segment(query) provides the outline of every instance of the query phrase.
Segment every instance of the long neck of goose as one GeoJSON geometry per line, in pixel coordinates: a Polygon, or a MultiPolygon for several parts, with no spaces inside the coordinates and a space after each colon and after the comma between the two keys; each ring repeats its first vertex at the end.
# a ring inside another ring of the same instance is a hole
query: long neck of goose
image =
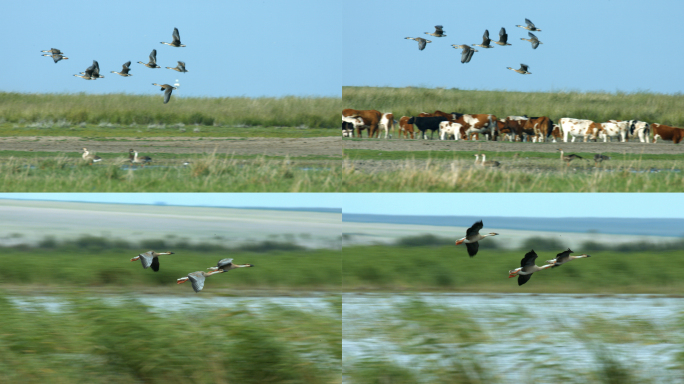
{"type": "Polygon", "coordinates": [[[482,161],[483,163],[486,162],[486,155],[484,154],[482,154],[482,161]]]}
{"type": "Polygon", "coordinates": [[[573,259],[585,258],[589,256],[585,254],[582,255],[572,256],[570,256],[571,261],[573,259]]]}

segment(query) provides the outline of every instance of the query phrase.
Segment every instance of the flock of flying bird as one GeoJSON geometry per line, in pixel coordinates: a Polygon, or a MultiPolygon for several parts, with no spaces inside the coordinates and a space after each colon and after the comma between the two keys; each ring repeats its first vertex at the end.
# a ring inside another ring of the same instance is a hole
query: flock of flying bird
{"type": "MultiPolygon", "coordinates": [[[[202,271],[190,272],[187,276],[177,279],[177,284],[181,284],[190,281],[195,292],[199,292],[203,289],[206,277],[216,274],[230,271],[232,269],[247,267],[255,267],[251,264],[234,264],[232,258],[226,258],[218,261],[217,266],[206,268],[212,270],[209,272],[202,271]]],[[[151,268],[155,272],[159,271],[160,266],[158,257],[162,255],[168,255],[175,254],[172,252],[163,252],[147,251],[149,252],[142,253],[130,260],[132,262],[138,260],[140,260],[144,269],[151,268]]]]}
{"type": "MultiPolygon", "coordinates": [[[[479,51],[466,44],[451,44],[454,49],[462,49],[461,58],[461,63],[469,63],[474,53],[479,51]]],[[[502,46],[509,46],[513,44],[508,43],[508,34],[503,26],[499,33],[499,41],[494,41],[495,44],[502,46]]],[[[489,31],[485,30],[482,44],[471,44],[474,46],[485,48],[494,48],[491,44],[492,41],[489,36],[489,31]]],[[[419,37],[406,37],[406,39],[417,41],[419,50],[424,50],[427,43],[431,43],[432,41],[419,37]]],[[[540,45],[538,44],[543,44],[532,32],[528,32],[530,39],[520,38],[531,43],[534,50],[540,45]]],[[[425,32],[425,34],[436,37],[446,37],[442,25],[436,25],[434,33],[425,32]]],[[[525,19],[526,25],[515,25],[529,31],[541,32],[529,19],[525,19]]],[[[520,69],[506,68],[521,74],[532,74],[528,70],[528,65],[522,63],[520,69]]]]}
{"type": "MultiPolygon", "coordinates": [[[[99,78],[105,78],[100,73],[99,63],[94,59],[92,64],[85,71],[73,76],[82,78],[86,80],[95,80],[99,78]]],[[[52,57],[55,63],[67,58],[61,50],[52,47],[50,50],[44,50],[40,52],[47,52],[42,55],[52,57]]],[[[168,103],[170,99],[172,91],[178,88],[167,84],[160,84],[154,83],[151,85],[159,86],[164,93],[164,103],[168,103]]],[[[149,56],[149,62],[147,63],[140,61],[137,62],[149,68],[162,68],[156,62],[156,56],[157,52],[154,48],[149,56]]],[[[160,43],[174,47],[186,47],[186,45],[181,44],[179,32],[175,27],[172,36],[173,39],[171,43],[165,42],[160,43]]],[[[125,77],[133,76],[129,73],[131,60],[123,64],[121,72],[112,71],[110,72],[125,77]]],[[[165,67],[183,73],[188,72],[185,68],[185,62],[179,61],[177,67],[165,67]]]]}
{"type": "MultiPolygon", "coordinates": [[[[575,259],[592,257],[588,254],[576,255],[570,255],[574,252],[568,248],[567,250],[557,254],[556,258],[546,261],[547,264],[540,267],[535,264],[535,261],[538,256],[533,249],[525,255],[521,262],[520,267],[509,271],[509,279],[518,275],[518,285],[524,285],[530,278],[533,273],[549,268],[557,267],[570,261],[575,259]]],[[[482,235],[478,232],[483,228],[483,222],[480,220],[472,225],[466,232],[466,236],[456,241],[455,245],[465,244],[470,257],[474,257],[477,253],[479,249],[479,241],[487,237],[499,235],[498,233],[490,233],[482,235]]]]}

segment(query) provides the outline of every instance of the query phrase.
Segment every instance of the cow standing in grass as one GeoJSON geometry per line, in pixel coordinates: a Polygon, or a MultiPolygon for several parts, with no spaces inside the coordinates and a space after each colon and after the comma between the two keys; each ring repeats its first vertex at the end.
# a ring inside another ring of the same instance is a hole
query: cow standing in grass
{"type": "MultiPolygon", "coordinates": [[[[345,109],[341,112],[343,117],[360,117],[363,119],[364,125],[368,127],[368,137],[370,138],[374,137],[377,133],[382,116],[380,112],[376,110],[365,110],[345,109]]],[[[361,128],[357,128],[357,137],[361,137],[361,128]]]]}

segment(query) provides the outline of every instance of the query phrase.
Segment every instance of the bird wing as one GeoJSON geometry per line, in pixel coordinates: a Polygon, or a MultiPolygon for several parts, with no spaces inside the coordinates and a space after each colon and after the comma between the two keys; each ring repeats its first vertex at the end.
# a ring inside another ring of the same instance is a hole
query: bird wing
{"type": "Polygon", "coordinates": [[[535,25],[528,19],[526,17],[525,21],[528,27],[533,28],[531,29],[536,29],[535,25]]]}
{"type": "Polygon", "coordinates": [[[471,48],[468,53],[466,61],[466,63],[469,63],[471,60],[473,56],[476,51],[477,50],[475,50],[471,48]]]}
{"type": "Polygon", "coordinates": [[[167,87],[165,91],[164,100],[164,102],[165,104],[169,102],[173,88],[171,87],[167,87]]]}
{"type": "Polygon", "coordinates": [[[173,35],[173,43],[179,43],[180,45],[180,37],[179,32],[177,28],[174,28],[173,35]]]}
{"type": "Polygon", "coordinates": [[[479,242],[476,242],[472,243],[465,243],[468,253],[470,257],[474,257],[477,253],[479,248],[479,242]]]}
{"type": "Polygon", "coordinates": [[[420,39],[419,41],[418,39],[419,46],[419,50],[423,50],[426,46],[426,40],[424,39],[420,39]]]}
{"type": "Polygon", "coordinates": [[[508,36],[505,30],[506,29],[502,27],[499,33],[500,38],[500,42],[505,43],[507,42],[507,38],[508,36]]]}
{"type": "Polygon", "coordinates": [[[159,258],[158,257],[154,257],[156,258],[153,258],[151,266],[152,270],[156,272],[159,271],[159,266],[160,266],[159,262],[159,258]]]}
{"type": "Polygon", "coordinates": [[[489,37],[489,33],[488,30],[485,30],[485,32],[483,36],[483,45],[489,45],[489,44],[491,40],[489,37]]]}
{"type": "Polygon", "coordinates": [[[185,69],[185,63],[182,61],[178,61],[178,64],[180,68],[184,71],[185,69]]]}
{"type": "Polygon", "coordinates": [[[520,275],[519,273],[518,278],[518,285],[520,286],[526,283],[530,279],[532,274],[524,275],[520,275]]]}
{"type": "Polygon", "coordinates": [[[144,268],[145,269],[149,268],[153,263],[154,257],[148,252],[140,254],[139,253],[139,257],[144,268]]]}
{"type": "Polygon", "coordinates": [[[483,223],[480,219],[480,221],[474,223],[466,232],[466,237],[469,238],[478,234],[479,232],[483,227],[483,223]]]}
{"type": "Polygon", "coordinates": [[[471,50],[470,47],[465,46],[461,47],[463,48],[461,60],[461,63],[465,63],[469,61],[469,57],[468,57],[471,50]]]}
{"type": "Polygon", "coordinates": [[[520,69],[526,72],[528,71],[528,65],[524,64],[521,63],[521,67],[520,69]]]}
{"type": "Polygon", "coordinates": [[[435,33],[440,34],[444,33],[443,32],[443,27],[442,25],[439,25],[435,26],[435,33]]]}
{"type": "Polygon", "coordinates": [[[217,263],[217,267],[221,268],[222,267],[228,266],[232,264],[233,258],[226,258],[221,260],[217,263]]]}
{"type": "Polygon", "coordinates": [[[202,290],[204,285],[205,279],[205,278],[200,271],[196,272],[195,272],[188,274],[188,277],[191,282],[193,288],[195,292],[198,292],[202,290]]]}
{"type": "Polygon", "coordinates": [[[97,78],[99,77],[100,67],[99,69],[99,64],[98,62],[94,60],[94,65],[93,63],[94,69],[92,75],[93,77],[97,78]]]}
{"type": "Polygon", "coordinates": [[[525,257],[521,260],[521,267],[523,267],[530,266],[535,264],[535,261],[538,256],[533,249],[530,252],[526,253],[525,257]]]}
{"type": "Polygon", "coordinates": [[[128,69],[131,63],[131,61],[129,61],[123,64],[123,70],[124,70],[128,69]]]}
{"type": "Polygon", "coordinates": [[[153,49],[150,55],[149,54],[150,63],[155,64],[156,64],[156,49],[153,49]]]}
{"type": "Polygon", "coordinates": [[[62,55],[58,54],[53,54],[52,59],[53,57],[54,62],[56,63],[60,60],[62,59],[62,55]]]}
{"type": "Polygon", "coordinates": [[[92,77],[93,72],[95,69],[95,65],[93,64],[86,69],[84,73],[84,76],[88,77],[92,77]]]}

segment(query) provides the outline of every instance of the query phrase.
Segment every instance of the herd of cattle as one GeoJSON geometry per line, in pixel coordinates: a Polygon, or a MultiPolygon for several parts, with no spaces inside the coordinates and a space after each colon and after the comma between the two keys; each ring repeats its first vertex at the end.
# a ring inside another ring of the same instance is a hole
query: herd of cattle
{"type": "Polygon", "coordinates": [[[623,121],[616,120],[600,123],[589,120],[570,118],[561,118],[556,125],[549,117],[508,116],[500,120],[493,114],[464,114],[455,112],[447,113],[438,110],[433,113],[422,113],[418,116],[403,116],[396,122],[392,113],[382,113],[376,110],[366,110],[344,109],[342,113],[342,137],[362,137],[362,131],[367,130],[367,137],[378,137],[383,130],[385,138],[391,138],[396,125],[399,137],[415,139],[415,134],[420,133],[423,138],[427,138],[426,132],[430,131],[430,139],[437,130],[441,140],[452,138],[456,140],[479,140],[481,134],[487,140],[498,140],[543,142],[548,140],[568,142],[569,137],[573,143],[577,138],[583,138],[583,142],[603,140],[605,142],[614,138],[624,143],[630,139],[646,143],[652,138],[653,144],[659,139],[672,141],[677,145],[684,137],[684,129],[660,124],[635,120],[623,121]]]}

